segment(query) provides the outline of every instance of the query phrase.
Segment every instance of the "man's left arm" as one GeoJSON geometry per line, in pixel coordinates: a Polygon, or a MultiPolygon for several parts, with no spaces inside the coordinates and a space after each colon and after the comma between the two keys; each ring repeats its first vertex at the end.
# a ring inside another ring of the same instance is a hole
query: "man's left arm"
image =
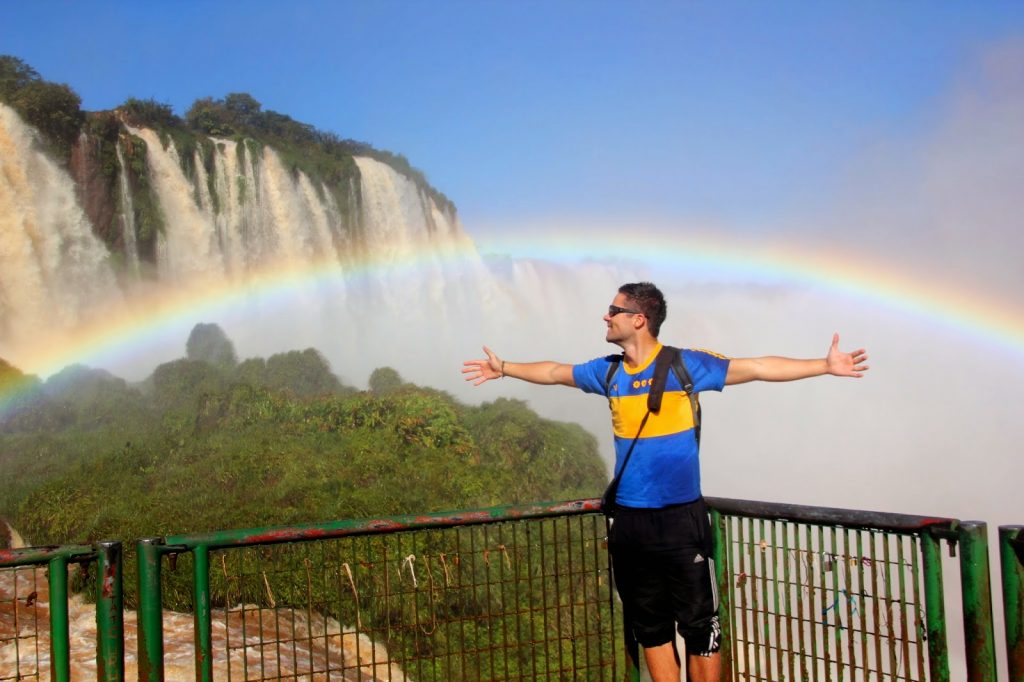
{"type": "Polygon", "coordinates": [[[770,356],[755,358],[737,358],[730,361],[725,380],[726,385],[739,384],[757,380],[778,382],[798,380],[827,374],[831,375],[860,378],[868,370],[866,350],[861,349],[851,352],[845,352],[838,350],[839,336],[836,332],[826,357],[818,359],[798,359],[775,356],[770,356]]]}

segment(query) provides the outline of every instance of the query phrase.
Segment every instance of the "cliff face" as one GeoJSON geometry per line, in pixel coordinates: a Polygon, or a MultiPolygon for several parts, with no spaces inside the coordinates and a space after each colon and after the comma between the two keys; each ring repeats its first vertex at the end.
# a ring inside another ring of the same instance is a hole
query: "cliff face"
{"type": "Polygon", "coordinates": [[[131,124],[122,112],[91,115],[64,164],[49,157],[38,132],[23,122],[15,111],[0,103],[0,142],[4,145],[0,183],[0,230],[8,237],[8,248],[0,249],[0,310],[3,314],[3,335],[26,338],[49,325],[69,326],[94,316],[113,300],[133,297],[140,286],[193,287],[198,290],[240,284],[269,271],[322,267],[344,272],[366,262],[397,263],[414,259],[439,260],[453,250],[475,253],[449,202],[440,201],[432,188],[369,156],[326,155],[315,163],[286,147],[279,149],[251,136],[212,137],[173,127],[163,129],[131,124]]]}
{"type": "Polygon", "coordinates": [[[114,227],[118,206],[115,192],[117,185],[116,170],[108,161],[105,168],[103,158],[104,146],[109,144],[101,138],[83,132],[71,149],[68,170],[75,184],[76,195],[85,214],[93,228],[94,233],[109,246],[119,250],[123,249],[122,237],[114,227]]]}
{"type": "Polygon", "coordinates": [[[401,156],[324,132],[273,111],[264,111],[258,101],[243,92],[196,101],[183,119],[164,104],[130,98],[113,112],[82,112],[79,98],[68,85],[48,82],[16,56],[0,56],[0,352],[5,338],[56,323],[59,328],[75,324],[112,300],[133,297],[140,284],[204,287],[244,282],[270,269],[320,266],[346,268],[368,260],[381,262],[473,247],[460,229],[453,205],[401,156]]]}
{"type": "Polygon", "coordinates": [[[275,213],[278,219],[295,218],[332,223],[329,227],[318,225],[320,237],[341,252],[368,254],[368,241],[379,243],[389,235],[365,231],[364,193],[384,190],[386,196],[370,196],[371,212],[390,212],[387,225],[412,221],[424,235],[452,237],[457,220],[454,207],[421,179],[408,176],[371,157],[354,156],[336,161],[336,168],[308,170],[296,155],[252,136],[212,137],[190,133],[188,137],[133,122],[130,114],[116,111],[90,114],[88,122],[70,149],[67,166],[79,203],[96,237],[128,264],[136,260],[156,266],[159,262],[158,246],[182,211],[174,191],[188,193],[206,222],[215,222],[220,249],[231,243],[232,220],[243,220],[251,251],[265,251],[267,245],[257,243],[272,227],[253,228],[261,208],[275,213]],[[283,193],[297,192],[304,216],[285,216],[268,204],[283,193]],[[389,204],[398,206],[399,217],[389,204]]]}

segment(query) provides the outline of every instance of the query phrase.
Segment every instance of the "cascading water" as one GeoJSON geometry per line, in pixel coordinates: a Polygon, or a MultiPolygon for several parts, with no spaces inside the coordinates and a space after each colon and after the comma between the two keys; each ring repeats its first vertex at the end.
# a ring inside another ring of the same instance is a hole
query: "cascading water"
{"type": "Polygon", "coordinates": [[[159,136],[153,130],[129,128],[130,132],[146,143],[150,175],[164,218],[164,229],[158,240],[158,256],[157,269],[161,280],[172,283],[184,283],[201,282],[222,277],[226,270],[223,253],[220,247],[213,216],[194,201],[194,187],[183,171],[178,153],[173,143],[169,140],[165,150],[159,136]]]}
{"type": "Polygon", "coordinates": [[[307,263],[324,262],[343,267],[357,249],[376,263],[386,264],[414,260],[431,263],[433,274],[437,274],[436,257],[457,250],[472,249],[472,244],[459,227],[454,216],[442,211],[416,184],[380,162],[367,158],[356,158],[362,179],[363,214],[357,218],[362,224],[361,241],[353,240],[347,219],[340,214],[328,188],[314,183],[304,172],[289,172],[274,149],[264,146],[257,157],[248,143],[216,139],[211,183],[198,152],[192,162],[197,178],[187,178],[176,146],[150,129],[128,128],[146,143],[150,176],[164,219],[165,227],[157,264],[161,279],[178,282],[201,278],[229,280],[269,267],[301,267],[307,263]],[[338,250],[348,246],[349,253],[338,250]]]}
{"type": "MultiPolygon", "coordinates": [[[[398,264],[415,262],[416,268],[412,275],[420,282],[419,297],[434,304],[437,314],[444,317],[465,293],[467,289],[474,290],[490,283],[490,278],[478,267],[471,267],[480,260],[471,242],[462,231],[454,215],[445,212],[413,182],[384,164],[369,158],[356,158],[362,181],[363,201],[362,221],[366,252],[373,262],[398,264]],[[465,252],[475,286],[466,287],[466,283],[446,275],[445,258],[465,252]]],[[[409,308],[409,287],[406,271],[378,282],[380,293],[389,309],[395,311],[409,308]]]]}
{"type": "MultiPolygon", "coordinates": [[[[288,168],[276,150],[255,142],[210,138],[205,163],[200,148],[183,155],[172,140],[150,129],[125,126],[114,153],[121,167],[115,188],[120,269],[115,274],[107,251],[76,202],[74,182],[60,165],[47,158],[35,140],[35,133],[9,108],[0,107],[2,234],[0,250],[0,356],[18,365],[22,346],[45,329],[52,341],[62,335],[72,336],[91,311],[102,310],[107,321],[119,318],[123,298],[129,307],[143,295],[188,292],[195,300],[228,287],[243,288],[267,273],[318,269],[334,279],[294,290],[299,307],[312,310],[323,334],[343,337],[346,349],[365,344],[373,336],[403,334],[415,322],[434,324],[480,308],[480,302],[502,298],[499,288],[450,209],[440,207],[419,184],[372,158],[356,158],[360,186],[331,188],[301,172],[288,168]],[[135,212],[138,204],[127,168],[125,144],[145,148],[145,185],[159,227],[149,237],[153,262],[145,268],[135,212]],[[366,325],[356,325],[345,316],[362,315],[369,309],[377,312],[366,325]],[[398,330],[379,315],[382,310],[400,321],[398,330]],[[349,286],[359,289],[350,302],[349,286]],[[339,209],[339,196],[350,208],[339,209]]],[[[278,350],[318,344],[300,331],[278,350]]],[[[253,338],[267,338],[257,321],[252,327],[253,338]]]]}
{"type": "Polygon", "coordinates": [[[140,273],[140,268],[134,211],[133,198],[128,178],[122,145],[118,143],[116,147],[116,153],[120,169],[118,174],[119,188],[119,197],[122,208],[120,214],[125,260],[129,276],[137,278],[140,273]]]}
{"type": "Polygon", "coordinates": [[[119,299],[120,295],[105,247],[93,234],[88,220],[77,203],[73,182],[64,170],[46,156],[33,130],[24,124],[13,110],[0,103],[0,333],[5,341],[25,343],[56,328],[69,328],[88,318],[102,306],[119,299]]]}
{"type": "MultiPolygon", "coordinates": [[[[249,604],[237,604],[228,609],[212,609],[212,669],[215,679],[246,679],[246,674],[258,669],[263,679],[309,679],[314,672],[345,666],[348,674],[364,680],[386,680],[400,682],[407,679],[399,666],[391,661],[386,647],[332,618],[302,610],[283,608],[262,608],[249,604]],[[227,642],[245,641],[247,646],[228,648],[227,642]],[[289,642],[289,646],[279,646],[279,640],[289,642]]],[[[51,671],[50,646],[50,597],[45,567],[0,570],[0,676],[8,680],[20,673],[21,678],[46,679],[51,671]]],[[[70,633],[68,653],[73,681],[97,679],[96,650],[96,606],[79,594],[71,595],[66,607],[70,633]]],[[[162,614],[163,642],[163,678],[169,682],[195,680],[194,618],[191,614],[166,610],[162,614]]],[[[138,679],[138,613],[128,608],[123,616],[125,679],[138,679]]]]}

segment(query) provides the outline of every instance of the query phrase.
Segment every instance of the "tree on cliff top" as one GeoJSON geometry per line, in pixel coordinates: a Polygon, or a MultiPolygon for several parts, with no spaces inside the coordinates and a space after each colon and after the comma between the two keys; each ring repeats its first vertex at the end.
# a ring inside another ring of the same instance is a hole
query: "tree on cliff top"
{"type": "Polygon", "coordinates": [[[41,80],[40,75],[29,65],[19,58],[8,55],[0,55],[0,99],[6,100],[12,95],[32,83],[41,80]]]}
{"type": "Polygon", "coordinates": [[[118,109],[130,124],[161,128],[168,128],[181,125],[180,119],[174,115],[172,108],[169,104],[158,102],[152,98],[146,99],[128,98],[118,109]]]}
{"type": "Polygon", "coordinates": [[[14,108],[25,121],[40,131],[56,153],[63,158],[67,158],[85,120],[85,114],[80,110],[81,99],[68,85],[44,81],[35,70],[19,58],[8,55],[0,55],[0,99],[14,108]]]}

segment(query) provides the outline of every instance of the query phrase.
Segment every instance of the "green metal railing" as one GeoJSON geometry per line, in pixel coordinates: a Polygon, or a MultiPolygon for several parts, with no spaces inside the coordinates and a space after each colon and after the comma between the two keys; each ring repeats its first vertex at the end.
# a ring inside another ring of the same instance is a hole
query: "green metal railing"
{"type": "Polygon", "coordinates": [[[940,543],[949,541],[951,552],[959,546],[969,681],[996,680],[985,524],[948,519],[710,498],[716,541],[716,557],[723,608],[724,662],[726,680],[950,680],[940,543]]]}
{"type": "MultiPolygon", "coordinates": [[[[597,499],[571,502],[144,539],[138,542],[138,667],[141,680],[164,680],[166,666],[197,680],[275,679],[558,680],[637,679],[639,673],[625,654],[621,617],[608,568],[605,521],[597,499]],[[181,647],[183,619],[192,645],[181,647]],[[167,622],[179,631],[165,638],[167,622]]],[[[968,682],[996,681],[986,525],[973,521],[709,498],[716,541],[716,564],[722,606],[723,660],[727,680],[950,680],[942,543],[958,555],[968,682]]],[[[51,679],[64,681],[84,663],[70,655],[68,612],[69,565],[95,566],[97,680],[124,679],[120,543],[100,545],[0,550],[0,580],[8,581],[0,595],[0,679],[51,679]],[[49,615],[34,614],[32,606],[48,592],[49,615]]],[[[1024,533],[1021,526],[1003,526],[999,530],[1009,678],[1024,681],[1024,562],[1024,533]]]]}
{"type": "Polygon", "coordinates": [[[1024,525],[999,526],[999,546],[1000,554],[1006,647],[1009,679],[1013,682],[1024,682],[1024,525]]]}
{"type": "Polygon", "coordinates": [[[164,680],[163,608],[189,610],[195,614],[196,680],[272,679],[297,676],[382,679],[469,680],[621,679],[624,664],[616,636],[621,627],[608,572],[605,522],[596,500],[278,528],[202,534],[142,540],[139,544],[139,679],[164,680]]]}
{"type": "Polygon", "coordinates": [[[77,671],[95,666],[96,679],[113,682],[124,678],[122,579],[122,547],[120,542],[112,541],[89,546],[40,547],[0,550],[0,581],[4,581],[4,598],[0,598],[0,649],[9,653],[0,672],[0,680],[42,679],[48,675],[50,679],[62,682],[70,679],[72,667],[77,671]],[[88,662],[72,661],[70,649],[69,598],[69,568],[73,565],[95,568],[95,589],[96,656],[88,662]],[[41,615],[42,604],[48,604],[48,614],[41,615]]]}

